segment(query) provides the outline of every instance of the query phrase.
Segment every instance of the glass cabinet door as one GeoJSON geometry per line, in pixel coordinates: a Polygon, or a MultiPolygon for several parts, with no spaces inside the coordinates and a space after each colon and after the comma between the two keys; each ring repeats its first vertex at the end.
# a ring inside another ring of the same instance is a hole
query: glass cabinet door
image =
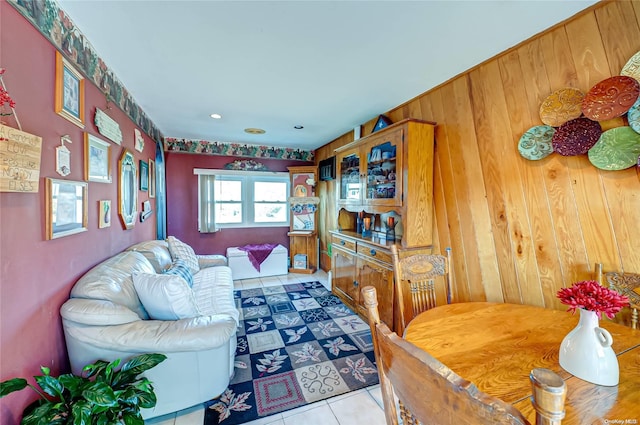
{"type": "Polygon", "coordinates": [[[366,187],[364,195],[366,201],[375,204],[396,204],[401,191],[400,181],[402,168],[400,162],[401,154],[399,146],[394,137],[387,138],[385,142],[371,146],[367,153],[366,182],[366,187]]]}
{"type": "Polygon", "coordinates": [[[353,152],[351,153],[346,153],[341,158],[339,166],[339,177],[340,183],[339,200],[346,201],[361,201],[361,195],[360,164],[360,158],[357,152],[353,152]]]}

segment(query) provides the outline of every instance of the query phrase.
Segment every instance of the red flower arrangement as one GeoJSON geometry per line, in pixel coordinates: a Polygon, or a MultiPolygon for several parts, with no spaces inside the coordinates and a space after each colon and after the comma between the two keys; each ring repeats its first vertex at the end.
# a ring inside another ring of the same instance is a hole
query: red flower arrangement
{"type": "MultiPolygon", "coordinates": [[[[1,108],[7,103],[8,103],[10,108],[15,108],[15,102],[10,96],[6,89],[5,90],[4,84],[0,84],[0,108],[1,108]]],[[[1,83],[2,74],[6,73],[4,68],[0,68],[0,81],[1,83]]],[[[4,116],[11,115],[11,113],[4,113],[0,112],[0,116],[4,116]]]]}
{"type": "Polygon", "coordinates": [[[588,280],[574,283],[571,287],[562,289],[558,291],[557,296],[563,304],[569,305],[568,311],[574,313],[576,309],[583,309],[596,312],[600,317],[604,314],[611,319],[624,307],[629,304],[628,298],[611,289],[604,287],[594,280],[588,280]]]}

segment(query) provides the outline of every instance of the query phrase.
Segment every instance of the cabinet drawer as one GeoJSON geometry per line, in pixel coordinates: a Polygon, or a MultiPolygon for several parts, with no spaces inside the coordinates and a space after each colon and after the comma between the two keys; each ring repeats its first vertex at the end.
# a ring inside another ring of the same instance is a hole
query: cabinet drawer
{"type": "Polygon", "coordinates": [[[357,246],[357,253],[369,258],[375,259],[375,260],[392,265],[393,262],[392,257],[390,252],[388,251],[372,245],[368,245],[364,243],[359,242],[357,246]]]}
{"type": "Polygon", "coordinates": [[[337,247],[340,247],[347,250],[354,251],[354,253],[356,249],[356,245],[355,241],[337,236],[338,235],[333,235],[333,245],[337,247]]]}

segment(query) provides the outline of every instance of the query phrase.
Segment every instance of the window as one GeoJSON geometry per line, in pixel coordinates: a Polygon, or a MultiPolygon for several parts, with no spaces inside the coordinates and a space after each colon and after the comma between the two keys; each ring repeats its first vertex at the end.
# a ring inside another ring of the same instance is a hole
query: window
{"type": "Polygon", "coordinates": [[[195,169],[193,173],[199,175],[199,232],[214,232],[222,228],[246,227],[289,226],[288,196],[289,192],[289,174],[285,173],[195,169]]]}

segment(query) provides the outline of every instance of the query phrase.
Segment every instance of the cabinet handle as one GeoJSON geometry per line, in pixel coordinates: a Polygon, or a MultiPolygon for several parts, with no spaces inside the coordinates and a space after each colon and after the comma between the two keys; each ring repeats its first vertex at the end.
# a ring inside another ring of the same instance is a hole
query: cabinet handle
{"type": "Polygon", "coordinates": [[[359,285],[358,281],[354,281],[353,284],[355,287],[358,287],[359,285]]]}
{"type": "Polygon", "coordinates": [[[377,255],[376,254],[376,250],[375,249],[371,249],[370,251],[370,255],[373,256],[377,255]]]}
{"type": "Polygon", "coordinates": [[[341,240],[340,243],[343,247],[345,245],[345,241],[343,240],[341,240]]]}

